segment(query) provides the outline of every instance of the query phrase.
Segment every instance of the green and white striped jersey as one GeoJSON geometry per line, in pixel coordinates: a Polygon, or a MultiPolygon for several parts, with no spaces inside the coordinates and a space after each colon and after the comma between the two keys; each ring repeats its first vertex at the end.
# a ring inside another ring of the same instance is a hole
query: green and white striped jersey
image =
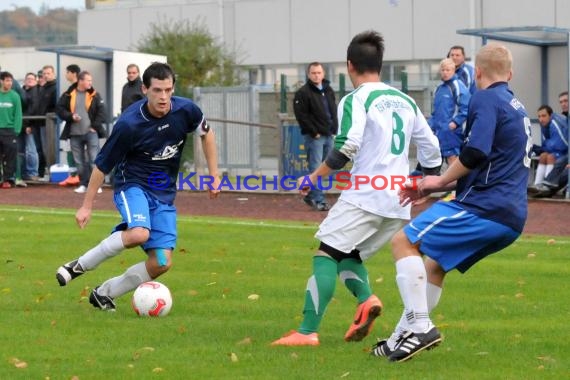
{"type": "Polygon", "coordinates": [[[408,155],[411,141],[417,146],[418,160],[425,167],[432,168],[441,165],[441,158],[438,140],[431,130],[420,110],[413,99],[402,92],[381,82],[369,82],[362,85],[341,99],[338,109],[339,130],[334,143],[336,148],[353,161],[350,182],[345,184],[341,182],[340,186],[346,188],[342,192],[340,198],[364,210],[384,217],[410,219],[410,206],[404,207],[400,206],[398,196],[399,184],[406,180],[410,171],[408,155]]]}

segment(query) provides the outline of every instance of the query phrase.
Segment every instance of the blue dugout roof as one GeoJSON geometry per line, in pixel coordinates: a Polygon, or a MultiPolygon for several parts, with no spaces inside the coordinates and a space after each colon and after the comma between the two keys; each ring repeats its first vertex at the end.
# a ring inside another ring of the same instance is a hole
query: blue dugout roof
{"type": "Polygon", "coordinates": [[[570,29],[552,27],[538,26],[524,26],[522,27],[483,28],[477,29],[461,29],[456,32],[459,34],[481,37],[483,40],[484,45],[487,39],[544,47],[553,46],[567,46],[570,29]]]}

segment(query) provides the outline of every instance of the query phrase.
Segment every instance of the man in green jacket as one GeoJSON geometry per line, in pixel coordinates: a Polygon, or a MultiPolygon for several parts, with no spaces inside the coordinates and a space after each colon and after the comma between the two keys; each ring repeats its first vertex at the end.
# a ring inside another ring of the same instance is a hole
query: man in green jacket
{"type": "Polygon", "coordinates": [[[17,137],[21,130],[22,126],[22,106],[20,96],[12,89],[13,83],[13,75],[6,71],[0,73],[0,163],[2,170],[2,180],[0,186],[3,189],[15,187],[16,181],[15,177],[17,161],[17,137]]]}

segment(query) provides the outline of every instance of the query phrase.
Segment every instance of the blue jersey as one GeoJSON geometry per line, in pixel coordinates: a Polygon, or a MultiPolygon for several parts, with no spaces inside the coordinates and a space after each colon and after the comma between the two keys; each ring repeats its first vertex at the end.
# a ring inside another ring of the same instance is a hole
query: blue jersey
{"type": "Polygon", "coordinates": [[[176,186],[182,151],[186,141],[187,134],[200,128],[199,132],[206,133],[208,128],[202,112],[197,105],[188,99],[180,97],[171,97],[171,111],[162,118],[155,118],[148,112],[146,99],[140,100],[129,107],[119,118],[114,126],[113,131],[95,159],[95,164],[103,173],[109,173],[114,167],[114,190],[118,192],[135,185],[143,189],[162,202],[169,204],[173,203],[176,193],[176,186]]]}
{"type": "Polygon", "coordinates": [[[530,149],[532,145],[530,133],[531,124],[524,107],[509,89],[507,82],[498,82],[483,90],[476,91],[471,98],[466,126],[464,147],[471,147],[486,154],[486,160],[466,176],[458,180],[456,191],[457,195],[455,202],[465,209],[479,216],[506,225],[521,233],[527,216],[527,189],[530,161],[530,149]]]}

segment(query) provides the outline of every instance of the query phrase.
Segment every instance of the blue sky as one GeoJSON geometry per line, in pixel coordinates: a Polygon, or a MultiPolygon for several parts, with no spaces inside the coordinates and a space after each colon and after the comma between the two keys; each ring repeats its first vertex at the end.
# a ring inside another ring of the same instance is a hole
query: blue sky
{"type": "Polygon", "coordinates": [[[16,7],[29,7],[37,13],[42,5],[42,4],[46,4],[50,8],[56,8],[61,7],[82,10],[85,8],[85,0],[0,0],[0,11],[7,10],[12,10],[16,7]]]}

